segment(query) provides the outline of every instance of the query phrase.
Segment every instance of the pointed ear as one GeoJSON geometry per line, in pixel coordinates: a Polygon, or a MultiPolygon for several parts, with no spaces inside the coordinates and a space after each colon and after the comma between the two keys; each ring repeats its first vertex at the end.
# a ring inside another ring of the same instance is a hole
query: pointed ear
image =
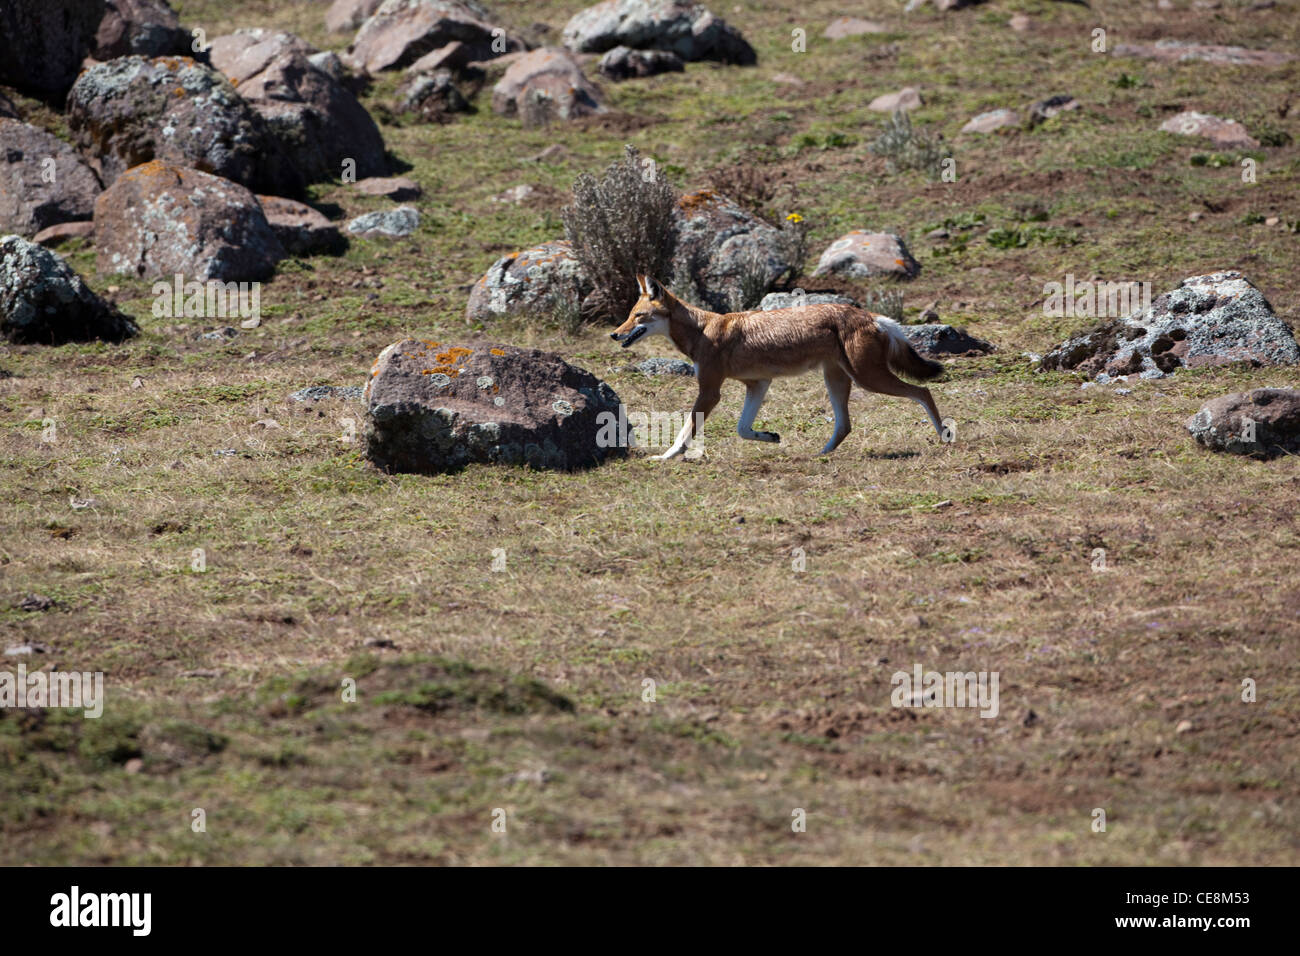
{"type": "Polygon", "coordinates": [[[638,283],[639,291],[643,294],[647,294],[647,280],[645,276],[641,274],[637,274],[636,278],[638,283]]]}
{"type": "Polygon", "coordinates": [[[654,279],[646,276],[644,290],[651,299],[658,299],[661,295],[661,287],[654,279]]]}

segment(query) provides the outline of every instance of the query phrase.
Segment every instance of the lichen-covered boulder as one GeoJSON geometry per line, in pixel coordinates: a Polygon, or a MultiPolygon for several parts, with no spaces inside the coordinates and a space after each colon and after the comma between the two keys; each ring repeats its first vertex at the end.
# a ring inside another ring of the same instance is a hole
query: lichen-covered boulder
{"type": "Polygon", "coordinates": [[[56,224],[89,219],[93,213],[94,202],[101,189],[98,179],[69,145],[41,129],[10,119],[0,119],[0,232],[10,232],[29,237],[56,224]]]}
{"type": "Polygon", "coordinates": [[[268,278],[286,251],[271,227],[256,196],[243,186],[212,174],[155,160],[127,171],[95,202],[97,268],[102,272],[125,273],[146,278],[171,277],[177,274],[200,280],[250,281],[268,278]]]}
{"type": "Polygon", "coordinates": [[[680,198],[676,212],[678,224],[678,241],[673,262],[674,273],[693,282],[704,305],[711,310],[724,312],[729,309],[740,286],[742,275],[751,269],[760,272],[764,285],[769,286],[800,264],[793,262],[790,249],[782,239],[780,230],[715,192],[706,189],[685,194],[680,198]]]}
{"type": "Polygon", "coordinates": [[[348,51],[347,59],[352,66],[372,74],[409,65],[427,53],[456,40],[468,46],[473,60],[486,60],[503,54],[527,49],[527,44],[491,21],[483,7],[460,0],[386,0],[362,25],[348,51]]]}
{"type": "Polygon", "coordinates": [[[758,61],[755,51],[739,32],[700,4],[681,0],[605,0],[577,13],[563,29],[563,45],[576,52],[601,53],[620,45],[636,49],[657,49],[671,51],[687,61],[711,60],[740,65],[752,65],[758,61]]]}
{"type": "Polygon", "coordinates": [[[557,240],[499,258],[472,288],[465,313],[470,321],[485,322],[519,314],[537,315],[555,312],[559,308],[576,309],[595,288],[581,268],[567,240],[557,240]]]}
{"type": "Polygon", "coordinates": [[[527,53],[513,60],[502,78],[493,88],[492,109],[499,114],[528,116],[530,99],[543,105],[553,118],[570,119],[606,111],[599,88],[587,79],[580,64],[567,51],[552,47],[543,47],[527,53]]]}
{"type": "Polygon", "coordinates": [[[320,181],[341,176],[346,161],[351,160],[356,177],[382,176],[388,169],[383,139],[375,122],[353,94],[336,79],[310,61],[315,49],[294,34],[253,28],[213,39],[209,52],[212,65],[229,79],[241,95],[262,117],[288,157],[308,181],[320,181]]]}
{"type": "Polygon", "coordinates": [[[316,253],[341,252],[345,244],[338,227],[319,211],[303,203],[282,197],[258,196],[258,200],[272,230],[287,252],[292,255],[308,255],[316,253]]]}
{"type": "Polygon", "coordinates": [[[305,182],[261,117],[221,73],[188,57],[148,58],[128,55],[90,68],[77,79],[68,96],[68,122],[79,149],[90,158],[106,187],[127,169],[155,159],[208,172],[272,195],[299,195],[305,182]]]}
{"type": "Polygon", "coordinates": [[[54,344],[95,339],[118,341],[137,334],[138,329],[130,319],[87,287],[79,275],[69,267],[59,255],[16,235],[0,237],[0,336],[13,343],[54,344]]]}
{"type": "Polygon", "coordinates": [[[19,0],[0,4],[0,81],[45,96],[62,97],[77,77],[86,58],[102,61],[131,54],[158,56],[189,52],[192,37],[180,27],[177,16],[163,0],[19,0]]]}
{"type": "Polygon", "coordinates": [[[1207,448],[1264,459],[1286,454],[1300,454],[1300,391],[1291,389],[1264,388],[1210,399],[1186,424],[1187,429],[1200,444],[1207,448]]]}
{"type": "Polygon", "coordinates": [[[832,275],[848,278],[865,278],[888,277],[910,279],[920,273],[920,266],[907,249],[901,237],[887,233],[869,233],[862,230],[853,230],[834,241],[821,255],[813,277],[832,275]]]}
{"type": "Polygon", "coordinates": [[[604,381],[550,353],[504,345],[454,346],[431,340],[408,339],[389,346],[378,357],[365,390],[367,458],[386,471],[432,473],[455,471],[472,462],[523,465],[541,469],[572,470],[590,467],[627,453],[622,444],[605,440],[614,432],[609,422],[618,420],[620,400],[604,381]]]}
{"type": "Polygon", "coordinates": [[[1290,329],[1278,318],[1263,294],[1238,271],[1226,271],[1187,278],[1175,289],[1156,298],[1149,306],[1069,339],[1041,358],[1041,368],[1048,370],[1076,370],[1091,377],[1103,372],[1111,376],[1139,373],[1144,378],[1158,378],[1179,368],[1244,362],[1254,366],[1293,365],[1300,361],[1300,350],[1290,329]]]}

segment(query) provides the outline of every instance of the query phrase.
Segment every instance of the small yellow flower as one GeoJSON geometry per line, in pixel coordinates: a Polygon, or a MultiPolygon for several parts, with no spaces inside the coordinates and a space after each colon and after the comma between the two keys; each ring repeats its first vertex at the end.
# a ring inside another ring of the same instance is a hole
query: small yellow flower
{"type": "Polygon", "coordinates": [[[796,223],[802,222],[804,218],[799,213],[795,212],[787,215],[786,220],[791,222],[796,223]]]}

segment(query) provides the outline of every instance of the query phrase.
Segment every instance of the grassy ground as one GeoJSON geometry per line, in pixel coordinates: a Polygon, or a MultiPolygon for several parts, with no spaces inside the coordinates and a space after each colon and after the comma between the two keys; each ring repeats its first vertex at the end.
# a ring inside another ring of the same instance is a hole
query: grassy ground
{"type": "MultiPolygon", "coordinates": [[[[194,337],[221,322],[154,318],[148,284],[95,273],[91,246],[68,254],[93,287],[139,318],[144,334],[129,344],[7,348],[0,362],[0,640],[48,646],[27,665],[106,672],[105,717],[0,710],[0,835],[11,863],[734,863],[1295,864],[1299,858],[1299,473],[1294,458],[1260,463],[1204,453],[1181,427],[1207,397],[1258,386],[1300,386],[1298,370],[1187,370],[1124,394],[1033,371],[1024,351],[1043,352],[1089,320],[1044,318],[1042,285],[1065,277],[1150,280],[1157,295],[1187,275],[1238,267],[1290,318],[1300,307],[1296,222],[1300,146],[1261,146],[1256,184],[1242,183],[1238,155],[1156,130],[1181,108],[1238,118],[1254,133],[1300,135],[1293,98],[1300,69],[1158,64],[1091,53],[1092,29],[1105,26],[1110,44],[1170,37],[1296,50],[1300,4],[1156,12],[1153,4],[998,2],[953,14],[900,14],[900,3],[720,4],[760,51],[757,69],[709,67],[607,88],[614,117],[532,132],[483,110],[446,126],[384,124],[386,142],[424,188],[422,227],[409,241],[356,241],[344,256],[288,261],[262,290],[263,325],[223,344],[194,337]],[[560,235],[559,210],[575,174],[604,167],[631,140],[687,188],[718,167],[755,163],[799,189],[795,208],[813,224],[813,254],[851,227],[900,231],[924,268],[905,289],[909,314],[935,299],[943,316],[1000,345],[995,356],[955,360],[933,391],[958,440],[940,445],[911,404],[854,392],[855,431],[832,458],[815,457],[832,428],[818,378],[778,381],[759,419],[783,444],[746,443],[733,434],[742,388],[728,384],[699,462],[629,460],[573,476],[474,466],[452,477],[382,476],[345,440],[361,409],[340,399],[305,409],[285,397],[306,384],[358,384],[380,348],[405,335],[544,346],[601,375],[635,409],[684,412],[693,383],[640,377],[599,328],[572,334],[544,324],[472,329],[463,319],[467,287],[502,253],[560,235]],[[955,184],[887,170],[866,148],[883,120],[865,104],[907,84],[924,90],[916,121],[944,133],[958,163],[955,184]],[[924,669],[1000,672],[1001,713],[890,707],[892,673],[924,669]],[[958,136],[974,112],[1072,93],[1083,108],[1011,135],[958,136]],[[884,20],[890,33],[828,43],[823,26],[846,11],[884,20]],[[1045,227],[1053,241],[999,249],[988,232],[1045,227]],[[547,188],[528,206],[491,201],[521,182],[547,188]],[[30,592],[59,602],[43,613],[9,607],[30,592]],[[569,152],[554,164],[521,163],[554,141],[569,152]],[[965,244],[923,238],[946,219],[965,244]],[[1026,35],[1005,25],[1016,10],[1036,18],[1026,35]],[[807,30],[807,53],[791,52],[793,29],[807,30]],[[1257,702],[1241,701],[1243,679],[1257,681],[1257,702]]],[[[239,25],[288,27],[324,47],[323,3],[182,1],[182,21],[216,35],[239,25]]],[[[496,3],[506,22],[553,40],[580,2],[496,3]]],[[[384,205],[328,184],[313,199],[347,216],[384,205]]],[[[379,114],[396,85],[384,77],[365,100],[379,114]]],[[[40,121],[58,130],[59,116],[16,97],[40,121]]]]}

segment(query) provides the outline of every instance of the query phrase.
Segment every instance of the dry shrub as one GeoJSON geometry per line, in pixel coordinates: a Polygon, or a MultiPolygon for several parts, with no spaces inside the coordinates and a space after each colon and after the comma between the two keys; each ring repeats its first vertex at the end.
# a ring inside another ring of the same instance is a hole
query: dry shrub
{"type": "Polygon", "coordinates": [[[624,158],[610,165],[600,180],[589,174],[580,175],[573,185],[573,203],[562,211],[566,235],[581,266],[596,288],[584,304],[589,320],[623,320],[638,297],[637,273],[663,278],[669,274],[677,242],[676,193],[653,162],[643,161],[635,147],[626,145],[624,158]]]}

